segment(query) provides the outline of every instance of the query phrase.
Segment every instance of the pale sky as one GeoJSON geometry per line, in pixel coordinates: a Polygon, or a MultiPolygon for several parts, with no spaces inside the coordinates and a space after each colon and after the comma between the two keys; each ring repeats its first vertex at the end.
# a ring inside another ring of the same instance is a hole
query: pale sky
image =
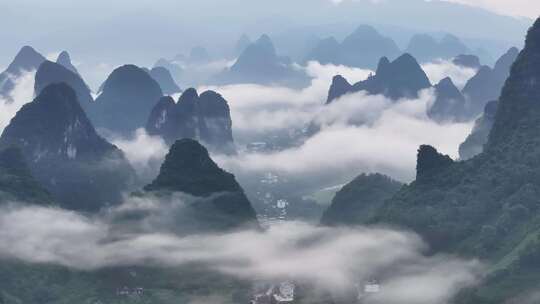
{"type": "Polygon", "coordinates": [[[448,1],[472,5],[481,7],[495,11],[502,14],[518,16],[523,16],[531,18],[535,18],[539,17],[540,13],[540,0],[446,0],[448,1]]]}

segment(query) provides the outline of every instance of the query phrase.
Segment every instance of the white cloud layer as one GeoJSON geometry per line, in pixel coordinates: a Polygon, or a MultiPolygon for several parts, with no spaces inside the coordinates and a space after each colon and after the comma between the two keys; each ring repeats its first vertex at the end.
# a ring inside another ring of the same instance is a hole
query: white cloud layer
{"type": "MultiPolygon", "coordinates": [[[[110,266],[120,266],[144,264],[160,267],[182,266],[194,262],[206,264],[211,270],[250,280],[277,280],[290,279],[313,283],[330,289],[341,288],[376,277],[380,280],[384,291],[379,297],[386,303],[443,303],[461,287],[473,284],[478,280],[482,267],[477,261],[467,261],[444,255],[424,256],[425,244],[414,234],[381,228],[331,228],[317,227],[298,222],[289,222],[278,224],[263,232],[248,230],[217,234],[193,235],[183,237],[163,232],[127,233],[111,237],[115,227],[104,217],[91,218],[72,212],[57,209],[37,207],[3,207],[0,213],[0,256],[32,263],[51,263],[84,270],[90,270],[110,266]]],[[[136,204],[128,208],[148,208],[148,206],[136,204]]]]}
{"type": "MultiPolygon", "coordinates": [[[[310,62],[306,68],[306,73],[313,77],[312,84],[305,89],[297,90],[289,88],[246,84],[215,87],[202,87],[198,90],[214,89],[229,101],[233,123],[233,131],[240,153],[233,156],[214,155],[215,160],[228,171],[243,177],[272,172],[302,179],[324,176],[329,184],[338,184],[362,172],[381,172],[403,181],[409,181],[415,178],[416,150],[422,144],[433,145],[442,152],[457,158],[459,145],[470,132],[473,123],[439,124],[430,120],[425,114],[428,106],[434,102],[433,90],[425,90],[418,99],[394,102],[382,96],[367,96],[361,92],[344,96],[330,105],[324,106],[332,78],[336,74],[345,75],[352,83],[365,79],[373,71],[310,62]],[[243,147],[246,143],[265,141],[277,134],[298,133],[314,122],[322,126],[321,131],[297,145],[271,152],[247,152],[243,147]]],[[[139,174],[148,180],[156,176],[160,163],[169,148],[159,138],[148,136],[142,129],[131,138],[108,138],[123,150],[139,174]]],[[[442,77],[450,73],[458,75],[469,75],[456,67],[446,68],[447,62],[431,65],[433,77],[442,77]]]]}
{"type": "MultiPolygon", "coordinates": [[[[314,78],[310,87],[301,90],[253,85],[232,85],[212,88],[221,93],[229,102],[232,114],[234,135],[238,143],[267,140],[270,134],[300,130],[314,122],[322,124],[322,130],[299,146],[269,153],[251,153],[243,152],[233,157],[216,156],[217,162],[234,173],[259,172],[270,171],[299,176],[304,175],[333,174],[335,178],[343,174],[354,174],[377,171],[405,181],[413,180],[416,160],[416,149],[423,144],[431,144],[442,152],[457,158],[459,145],[470,132],[473,123],[447,124],[439,124],[430,120],[426,115],[426,110],[434,101],[433,90],[425,90],[418,100],[402,100],[395,102],[381,96],[366,96],[363,92],[347,95],[327,106],[324,105],[332,77],[337,74],[346,75],[351,82],[359,81],[367,77],[372,71],[332,66],[324,66],[313,62],[308,65],[306,71],[314,78]]],[[[449,74],[462,81],[471,73],[461,71],[456,67],[447,68],[447,62],[429,66],[433,79],[445,77],[449,74]]]]}
{"type": "Polygon", "coordinates": [[[35,70],[30,72],[25,72],[20,76],[14,79],[15,83],[13,90],[9,92],[10,100],[2,100],[0,97],[0,134],[9,123],[14,116],[21,107],[25,104],[32,101],[34,96],[34,86],[35,70]]]}
{"type": "Polygon", "coordinates": [[[140,177],[152,178],[156,176],[160,165],[168,151],[168,147],[162,138],[158,136],[149,136],[144,129],[140,128],[134,132],[133,136],[129,138],[125,138],[118,136],[113,136],[109,138],[110,142],[112,143],[122,150],[128,160],[134,168],[140,177]]]}
{"type": "Polygon", "coordinates": [[[437,84],[441,80],[447,77],[450,77],[458,89],[462,89],[465,85],[467,81],[473,77],[476,74],[477,70],[472,68],[468,68],[459,66],[455,64],[450,60],[438,60],[433,62],[423,64],[422,68],[425,72],[433,85],[437,84]]]}
{"type": "Polygon", "coordinates": [[[431,95],[426,93],[425,97],[418,100],[407,100],[394,104],[379,96],[369,97],[359,94],[350,95],[335,103],[321,120],[343,119],[344,117],[334,117],[335,112],[353,114],[347,118],[353,119],[364,118],[367,124],[357,126],[340,123],[329,126],[314,136],[306,140],[302,146],[270,153],[244,153],[231,157],[217,157],[218,162],[234,172],[251,171],[270,171],[296,175],[310,175],[353,172],[357,174],[361,172],[380,172],[408,182],[414,178],[417,148],[423,144],[429,144],[457,159],[459,145],[472,129],[470,123],[440,125],[430,120],[425,116],[425,108],[432,99],[431,95]],[[357,98],[364,102],[357,103],[357,98]],[[357,108],[353,103],[359,104],[357,108]]]}
{"type": "Polygon", "coordinates": [[[233,126],[236,137],[241,137],[290,128],[301,127],[312,120],[317,113],[322,111],[332,78],[339,74],[354,82],[366,79],[372,71],[342,66],[322,65],[317,62],[310,62],[304,71],[313,78],[311,85],[305,89],[297,90],[285,87],[266,86],[250,84],[229,85],[218,87],[202,87],[198,90],[213,89],[223,95],[229,102],[231,109],[233,121],[233,126]]]}

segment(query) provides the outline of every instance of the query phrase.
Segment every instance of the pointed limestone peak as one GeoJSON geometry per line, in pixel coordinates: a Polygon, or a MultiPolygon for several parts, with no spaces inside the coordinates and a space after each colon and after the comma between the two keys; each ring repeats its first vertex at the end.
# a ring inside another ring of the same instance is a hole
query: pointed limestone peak
{"type": "Polygon", "coordinates": [[[56,63],[61,65],[73,72],[77,74],[78,74],[78,72],[76,68],[72,63],[71,58],[68,52],[66,51],[62,51],[59,55],[56,61],[56,63]]]}
{"type": "Polygon", "coordinates": [[[346,94],[352,89],[352,85],[342,76],[341,75],[337,75],[333,77],[332,83],[330,88],[329,91],[326,104],[330,103],[336,99],[346,94]]]}
{"type": "Polygon", "coordinates": [[[421,145],[418,151],[417,160],[417,181],[420,181],[432,175],[436,174],[443,169],[453,164],[453,160],[447,155],[444,155],[438,152],[434,147],[427,145],[421,145]]]}
{"type": "Polygon", "coordinates": [[[181,139],[174,143],[166,157],[164,162],[161,167],[158,177],[149,185],[145,187],[145,191],[165,191],[182,192],[196,196],[208,196],[214,193],[225,192],[235,192],[242,191],[239,185],[236,181],[233,175],[223,170],[211,159],[207,149],[197,141],[192,139],[181,139]]]}
{"type": "Polygon", "coordinates": [[[36,70],[46,59],[46,58],[30,46],[23,46],[17,54],[14,59],[8,67],[6,71],[13,74],[17,74],[23,71],[29,71],[36,70]]]}

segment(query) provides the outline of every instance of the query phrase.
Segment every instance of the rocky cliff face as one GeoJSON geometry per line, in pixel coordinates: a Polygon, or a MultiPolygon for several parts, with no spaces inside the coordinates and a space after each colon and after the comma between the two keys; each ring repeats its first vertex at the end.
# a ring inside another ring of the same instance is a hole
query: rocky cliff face
{"type": "Polygon", "coordinates": [[[203,143],[211,150],[215,152],[228,153],[234,153],[235,149],[232,133],[232,122],[229,107],[227,102],[222,96],[215,92],[211,91],[204,92],[199,96],[196,90],[192,88],[184,92],[176,103],[169,97],[162,98],[152,111],[146,126],[147,132],[152,135],[158,135],[165,139],[168,144],[173,144],[177,139],[188,138],[200,140],[203,143]]]}
{"type": "Polygon", "coordinates": [[[55,196],[62,207],[75,210],[95,211],[108,204],[113,204],[119,202],[121,192],[129,186],[133,177],[133,171],[120,150],[102,138],[98,135],[78,102],[75,91],[65,83],[48,85],[31,103],[25,104],[4,130],[0,139],[0,147],[10,147],[15,146],[20,148],[33,174],[40,183],[55,196]]]}

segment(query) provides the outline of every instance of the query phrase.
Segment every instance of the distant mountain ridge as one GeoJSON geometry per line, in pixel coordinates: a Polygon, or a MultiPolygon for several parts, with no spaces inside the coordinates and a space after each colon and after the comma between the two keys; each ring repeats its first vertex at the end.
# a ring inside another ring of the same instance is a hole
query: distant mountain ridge
{"type": "Polygon", "coordinates": [[[154,67],[150,70],[148,72],[153,79],[160,85],[162,92],[166,95],[170,95],[182,92],[182,91],[173,78],[171,74],[167,68],[160,66],[154,67]]]}
{"type": "Polygon", "coordinates": [[[173,78],[173,79],[177,84],[181,84],[183,77],[185,77],[183,68],[177,64],[169,60],[163,58],[159,58],[156,62],[153,67],[155,68],[160,67],[162,67],[168,70],[173,78]]]}
{"type": "Polygon", "coordinates": [[[378,60],[383,56],[393,60],[398,57],[401,51],[392,39],[383,36],[372,27],[367,25],[361,25],[340,43],[336,39],[332,37],[321,40],[305,58],[305,62],[313,60],[325,64],[343,65],[348,66],[369,69],[374,69],[378,60]]]}
{"type": "Polygon", "coordinates": [[[513,63],[517,58],[519,51],[517,48],[513,47],[498,59],[493,69],[487,66],[482,66],[476,75],[468,81],[462,91],[463,95],[469,100],[469,104],[473,113],[481,114],[487,102],[498,99],[505,82],[510,73],[510,69],[513,63]]]}
{"type": "Polygon", "coordinates": [[[237,84],[242,83],[268,85],[278,85],[297,88],[307,87],[310,83],[310,78],[302,71],[294,67],[289,57],[283,57],[278,55],[272,41],[268,35],[263,35],[257,40],[246,47],[232,66],[217,74],[210,82],[221,85],[226,84],[237,84]]]}
{"type": "Polygon", "coordinates": [[[439,41],[427,34],[417,34],[411,38],[408,46],[405,51],[406,52],[411,54],[421,62],[430,62],[439,59],[451,59],[462,54],[470,54],[471,50],[457,37],[448,33],[439,41]]]}
{"type": "MultiPolygon", "coordinates": [[[[442,79],[439,83],[432,86],[426,74],[413,56],[406,53],[391,63],[386,57],[380,58],[376,73],[367,79],[351,85],[342,75],[336,75],[333,79],[328,94],[326,104],[330,103],[344,95],[364,91],[370,95],[382,95],[393,100],[405,98],[418,98],[418,94],[421,90],[432,88],[435,95],[433,103],[428,105],[427,113],[430,118],[440,123],[449,122],[463,122],[472,120],[481,114],[490,97],[497,99],[504,83],[510,72],[510,68],[517,56],[518,49],[511,47],[497,62],[493,69],[487,66],[481,67],[475,75],[468,81],[463,89],[459,90],[449,77],[442,79]]],[[[475,62],[474,58],[466,58],[471,61],[475,62]]]]}
{"type": "Polygon", "coordinates": [[[392,62],[385,57],[380,59],[375,75],[372,75],[367,79],[351,85],[341,76],[335,77],[330,89],[327,104],[344,95],[361,91],[365,91],[370,95],[383,95],[391,99],[395,100],[403,98],[417,98],[420,91],[431,87],[431,84],[427,76],[418,63],[415,58],[408,54],[404,54],[392,62]]]}

